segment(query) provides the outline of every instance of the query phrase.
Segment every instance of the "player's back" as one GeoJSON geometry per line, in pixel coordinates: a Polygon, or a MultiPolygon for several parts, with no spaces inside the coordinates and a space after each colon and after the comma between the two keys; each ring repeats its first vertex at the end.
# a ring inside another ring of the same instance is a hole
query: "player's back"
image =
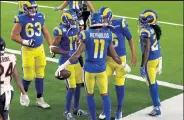
{"type": "Polygon", "coordinates": [[[3,54],[5,55],[1,55],[0,60],[0,81],[1,85],[0,86],[2,87],[10,84],[10,82],[13,70],[16,63],[16,58],[14,54],[3,54]]]}
{"type": "Polygon", "coordinates": [[[160,40],[157,40],[156,35],[156,34],[153,28],[148,26],[143,26],[140,31],[140,42],[142,53],[144,50],[144,43],[142,38],[144,37],[146,38],[150,38],[150,51],[148,59],[151,60],[156,59],[160,57],[160,40]]]}
{"type": "Polygon", "coordinates": [[[86,46],[85,57],[85,71],[93,73],[97,73],[105,71],[106,67],[106,58],[109,46],[112,41],[112,32],[102,29],[91,29],[84,31],[84,33],[86,38],[85,41],[86,46]]]}

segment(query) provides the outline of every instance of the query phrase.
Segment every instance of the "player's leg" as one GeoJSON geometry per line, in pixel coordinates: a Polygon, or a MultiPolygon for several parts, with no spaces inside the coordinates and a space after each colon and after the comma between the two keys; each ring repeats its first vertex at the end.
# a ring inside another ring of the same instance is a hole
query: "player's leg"
{"type": "MultiPolygon", "coordinates": [[[[124,98],[124,88],[126,73],[122,67],[123,66],[121,66],[116,63],[115,64],[116,69],[115,67],[116,74],[115,79],[115,85],[117,100],[117,104],[116,115],[115,120],[120,120],[122,117],[122,109],[124,98]]],[[[126,56],[122,56],[121,59],[125,64],[126,62],[126,56]]]]}
{"type": "Polygon", "coordinates": [[[35,54],[35,71],[36,75],[35,78],[36,76],[35,81],[35,87],[37,92],[37,96],[36,103],[37,105],[43,108],[48,108],[51,106],[45,102],[43,98],[44,86],[44,75],[46,63],[46,58],[43,46],[42,45],[34,50],[35,54]]]}
{"type": "Polygon", "coordinates": [[[92,120],[96,120],[96,107],[94,97],[94,91],[95,79],[95,75],[96,74],[92,73],[85,72],[84,75],[85,73],[85,77],[84,81],[85,85],[85,89],[87,93],[87,98],[88,110],[90,114],[92,120]]]}
{"type": "Polygon", "coordinates": [[[13,98],[14,93],[11,89],[10,95],[6,95],[6,93],[4,93],[1,95],[0,96],[0,106],[1,104],[0,108],[1,106],[0,110],[1,108],[1,114],[0,112],[2,119],[3,120],[9,120],[10,119],[9,116],[9,111],[11,102],[13,98]]]}
{"type": "Polygon", "coordinates": [[[83,82],[82,79],[82,69],[79,63],[75,64],[74,65],[75,69],[75,73],[76,87],[74,95],[74,107],[73,114],[80,116],[86,116],[89,114],[87,112],[81,109],[79,109],[79,105],[80,95],[81,83],[83,82]]]}
{"type": "MultiPolygon", "coordinates": [[[[107,76],[111,76],[113,74],[114,70],[113,63],[112,65],[113,61],[109,61],[110,58],[107,57],[106,63],[107,61],[106,66],[106,70],[107,76]]],[[[104,110],[104,106],[103,108],[103,112],[99,115],[99,119],[105,119],[106,118],[104,110]]]]}
{"type": "Polygon", "coordinates": [[[108,93],[108,81],[106,71],[105,72],[99,73],[98,74],[97,76],[96,74],[96,82],[99,89],[100,93],[102,97],[103,103],[104,111],[106,118],[106,120],[110,120],[111,118],[111,104],[110,99],[108,93]]]}
{"type": "Polygon", "coordinates": [[[158,63],[158,59],[154,60],[150,60],[148,61],[146,70],[148,83],[149,83],[150,95],[151,95],[152,101],[154,107],[153,111],[150,112],[149,115],[154,116],[160,115],[161,113],[159,106],[160,106],[159,94],[158,90],[158,86],[156,80],[156,76],[157,70],[156,70],[158,63]]]}
{"type": "Polygon", "coordinates": [[[67,70],[71,72],[71,76],[66,80],[67,88],[68,88],[66,94],[66,98],[65,109],[64,116],[65,116],[67,120],[71,120],[69,119],[74,120],[76,119],[72,116],[72,115],[70,111],[72,99],[74,95],[76,87],[75,72],[74,66],[72,63],[70,66],[69,64],[66,68],[67,70]]]}
{"type": "MultiPolygon", "coordinates": [[[[22,83],[24,87],[24,89],[27,93],[28,91],[28,90],[32,80],[34,79],[35,75],[34,68],[35,70],[34,52],[33,54],[32,48],[30,48],[23,46],[21,50],[22,59],[22,63],[23,75],[22,83]]],[[[22,92],[20,98],[21,100],[22,98],[22,92]]]]}

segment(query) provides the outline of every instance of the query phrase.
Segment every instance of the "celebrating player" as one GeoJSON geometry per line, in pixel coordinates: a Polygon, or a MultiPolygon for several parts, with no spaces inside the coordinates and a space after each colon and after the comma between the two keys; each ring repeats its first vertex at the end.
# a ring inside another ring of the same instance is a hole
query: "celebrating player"
{"type": "MultiPolygon", "coordinates": [[[[132,63],[134,67],[136,64],[136,57],[133,40],[132,41],[132,36],[128,28],[128,25],[125,19],[124,18],[118,19],[113,19],[112,21],[112,11],[107,7],[101,7],[98,12],[100,14],[103,16],[103,23],[108,26],[108,28],[113,34],[113,45],[117,53],[120,57],[123,62],[126,63],[126,51],[125,40],[125,36],[128,41],[132,55],[131,63],[132,63]]],[[[117,107],[115,120],[120,120],[122,117],[122,108],[124,97],[124,85],[125,81],[126,73],[123,69],[121,65],[119,65],[108,55],[106,59],[107,63],[106,71],[108,76],[113,75],[114,72],[116,72],[115,81],[115,86],[117,98],[117,107]]],[[[99,117],[100,119],[104,119],[106,117],[103,110],[99,117]]]]}
{"type": "Polygon", "coordinates": [[[56,76],[60,74],[60,71],[69,66],[81,55],[85,48],[86,50],[85,55],[86,55],[84,68],[85,70],[85,82],[87,94],[87,99],[88,109],[90,112],[91,118],[92,120],[96,120],[96,111],[94,97],[93,99],[94,94],[94,90],[95,80],[96,82],[103,100],[104,110],[106,116],[106,120],[110,120],[111,116],[111,106],[109,97],[108,92],[108,82],[106,73],[105,68],[106,70],[106,61],[107,51],[112,56],[113,60],[114,60],[125,69],[125,70],[130,71],[130,67],[122,62],[120,58],[116,53],[113,47],[112,40],[112,33],[109,31],[103,29],[102,18],[100,14],[96,13],[93,13],[91,17],[91,25],[89,30],[82,31],[79,36],[80,40],[80,44],[76,52],[63,64],[58,68],[55,74],[56,76]]]}
{"type": "Polygon", "coordinates": [[[160,75],[162,71],[162,59],[160,51],[160,38],[162,34],[161,28],[157,25],[157,22],[158,16],[156,12],[152,10],[145,10],[140,14],[139,19],[139,26],[140,28],[139,33],[140,39],[140,43],[142,54],[142,60],[140,69],[140,73],[142,77],[148,81],[149,85],[150,93],[152,100],[153,106],[154,106],[153,110],[149,113],[149,115],[154,116],[160,115],[161,113],[159,106],[160,106],[160,102],[159,98],[158,87],[156,79],[156,77],[157,71],[160,75]]]}
{"type": "MultiPolygon", "coordinates": [[[[43,41],[43,35],[46,40],[48,44],[50,49],[51,49],[52,40],[49,34],[49,32],[45,24],[45,17],[43,13],[37,11],[37,6],[36,1],[25,1],[24,6],[24,14],[16,16],[15,15],[14,22],[14,26],[11,33],[11,39],[21,44],[22,46],[22,50],[21,48],[22,54],[22,61],[23,73],[24,75],[22,81],[25,91],[28,92],[28,90],[29,86],[31,82],[35,77],[35,87],[37,92],[37,96],[36,103],[39,106],[43,108],[48,108],[51,106],[45,102],[43,98],[44,84],[44,74],[46,62],[46,58],[44,50],[43,41]]],[[[21,93],[20,100],[24,99],[21,93]]]]}
{"type": "MultiPolygon", "coordinates": [[[[76,13],[72,10],[67,10],[63,12],[61,16],[61,24],[57,27],[54,28],[53,32],[54,36],[54,40],[52,50],[55,54],[60,54],[59,63],[59,65],[63,64],[64,62],[68,60],[68,59],[76,50],[77,45],[76,42],[78,35],[79,29],[77,23],[77,17],[76,13]],[[59,45],[59,49],[58,47],[59,45]]],[[[82,80],[82,69],[78,61],[78,60],[74,61],[73,61],[71,65],[67,66],[66,69],[71,72],[71,76],[66,80],[68,91],[67,89],[66,102],[64,116],[65,116],[67,120],[75,120],[70,111],[71,102],[74,95],[74,105],[73,114],[80,116],[87,116],[88,114],[87,112],[81,109],[79,109],[80,91],[82,80]]]]}
{"type": "Polygon", "coordinates": [[[30,101],[27,94],[24,89],[20,79],[19,78],[18,72],[16,66],[16,59],[15,55],[11,54],[5,54],[4,51],[6,46],[5,42],[1,37],[0,39],[0,120],[2,117],[2,120],[10,120],[8,110],[9,112],[10,106],[10,104],[13,98],[13,88],[10,83],[12,76],[14,77],[17,84],[20,90],[23,94],[22,96],[23,100],[22,102],[21,100],[21,105],[25,106],[29,105],[29,101],[30,101]]]}

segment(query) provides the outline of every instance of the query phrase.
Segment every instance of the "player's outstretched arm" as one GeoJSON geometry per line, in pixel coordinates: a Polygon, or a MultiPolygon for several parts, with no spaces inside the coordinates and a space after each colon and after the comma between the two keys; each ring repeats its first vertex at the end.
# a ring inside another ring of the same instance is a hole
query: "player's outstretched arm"
{"type": "Polygon", "coordinates": [[[92,1],[87,1],[87,5],[92,13],[96,12],[95,11],[94,7],[91,2],[92,1]]]}
{"type": "Polygon", "coordinates": [[[16,65],[13,70],[13,76],[15,80],[17,85],[18,85],[18,87],[23,94],[27,94],[24,89],[24,88],[19,77],[18,71],[16,67],[16,65]]]}
{"type": "Polygon", "coordinates": [[[23,39],[21,38],[20,33],[22,29],[22,27],[20,23],[15,23],[13,28],[12,29],[11,34],[11,38],[12,40],[17,42],[21,44],[23,43],[23,39]]]}
{"type": "Polygon", "coordinates": [[[54,8],[54,11],[62,10],[68,5],[68,1],[64,1],[63,4],[58,7],[54,8]]]}
{"type": "Polygon", "coordinates": [[[81,40],[79,46],[76,51],[69,59],[70,62],[73,62],[80,57],[82,53],[85,49],[85,42],[84,44],[83,40],[81,40]]]}

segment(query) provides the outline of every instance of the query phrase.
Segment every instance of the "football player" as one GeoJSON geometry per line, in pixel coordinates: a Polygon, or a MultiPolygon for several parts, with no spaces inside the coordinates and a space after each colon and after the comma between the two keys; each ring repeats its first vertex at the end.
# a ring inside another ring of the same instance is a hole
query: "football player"
{"type": "Polygon", "coordinates": [[[158,87],[156,79],[157,71],[160,75],[162,71],[162,61],[160,44],[160,40],[162,33],[161,29],[157,24],[157,22],[158,16],[156,12],[152,10],[146,9],[140,14],[139,19],[139,29],[140,43],[142,54],[142,60],[140,69],[140,73],[143,78],[146,79],[149,85],[150,94],[152,99],[153,106],[154,106],[153,110],[149,113],[149,115],[154,116],[160,115],[161,114],[160,107],[159,108],[160,104],[159,96],[158,87]]]}
{"type": "Polygon", "coordinates": [[[0,37],[0,119],[5,120],[9,120],[9,111],[11,102],[13,98],[13,92],[14,94],[13,86],[11,86],[11,82],[12,76],[13,76],[20,90],[23,94],[23,97],[24,101],[21,101],[21,105],[26,106],[28,105],[30,100],[29,99],[27,94],[24,89],[20,79],[19,78],[18,71],[16,67],[16,56],[13,54],[8,54],[4,53],[4,52],[6,45],[4,40],[0,37]]]}
{"type": "MultiPolygon", "coordinates": [[[[23,77],[22,82],[24,86],[25,91],[27,92],[31,82],[35,77],[35,86],[37,93],[36,105],[37,105],[43,108],[48,108],[51,106],[45,102],[43,98],[44,84],[44,74],[46,63],[46,58],[43,43],[43,36],[48,44],[51,52],[51,48],[52,40],[50,36],[49,32],[45,24],[45,17],[43,13],[37,11],[38,7],[36,1],[25,1],[24,6],[24,14],[20,15],[14,17],[14,23],[15,23],[11,33],[11,39],[17,42],[22,45],[21,52],[22,50],[22,57],[23,77]]],[[[23,100],[22,95],[21,93],[20,99],[23,100]]]]}
{"type": "MultiPolygon", "coordinates": [[[[130,33],[127,22],[126,21],[124,18],[118,19],[113,19],[112,21],[112,11],[107,7],[101,7],[98,12],[99,14],[103,16],[103,21],[104,25],[109,26],[104,28],[107,29],[111,31],[113,35],[113,45],[117,53],[120,57],[123,62],[126,63],[126,54],[125,37],[127,38],[130,48],[132,57],[131,58],[131,62],[133,66],[135,66],[137,61],[136,59],[136,55],[135,51],[134,44],[131,33],[130,33]]],[[[108,55],[106,59],[107,63],[106,71],[108,76],[114,75],[112,74],[115,72],[116,72],[115,79],[115,86],[117,98],[117,107],[115,120],[120,120],[122,117],[122,107],[124,99],[124,88],[126,73],[123,69],[121,65],[119,65],[108,55]]],[[[104,112],[102,112],[99,117],[100,119],[104,119],[105,117],[105,116],[104,112]]]]}
{"type": "Polygon", "coordinates": [[[96,111],[94,97],[93,99],[94,93],[94,88],[95,82],[96,82],[103,100],[104,110],[106,116],[106,120],[110,120],[111,118],[111,106],[109,97],[108,92],[108,83],[106,71],[106,59],[107,53],[108,51],[111,56],[117,63],[118,64],[122,66],[122,68],[130,72],[130,67],[126,64],[124,64],[120,58],[116,53],[113,46],[112,41],[112,33],[109,31],[103,29],[102,19],[101,15],[97,13],[93,13],[90,20],[91,24],[90,28],[91,29],[82,31],[79,36],[80,40],[80,44],[76,52],[64,63],[57,69],[55,75],[59,75],[61,70],[65,69],[66,68],[72,64],[82,53],[86,48],[85,54],[86,58],[85,59],[85,63],[84,67],[85,71],[85,83],[87,94],[87,99],[88,109],[90,112],[91,118],[92,120],[96,120],[96,111]]]}
{"type": "MultiPolygon", "coordinates": [[[[54,34],[54,38],[52,50],[55,54],[60,54],[59,63],[59,65],[63,64],[66,60],[67,61],[70,56],[76,51],[77,43],[77,39],[79,30],[77,22],[77,17],[76,13],[72,10],[67,10],[63,12],[61,16],[61,22],[59,26],[54,28],[53,33],[54,34]]],[[[74,95],[74,105],[73,114],[80,116],[87,116],[88,114],[87,112],[79,108],[80,92],[82,80],[82,69],[77,59],[76,61],[75,61],[73,61],[71,65],[67,66],[66,69],[71,72],[71,76],[66,80],[67,88],[66,102],[64,116],[65,116],[67,120],[75,120],[75,119],[70,111],[71,102],[74,95]]]]}

